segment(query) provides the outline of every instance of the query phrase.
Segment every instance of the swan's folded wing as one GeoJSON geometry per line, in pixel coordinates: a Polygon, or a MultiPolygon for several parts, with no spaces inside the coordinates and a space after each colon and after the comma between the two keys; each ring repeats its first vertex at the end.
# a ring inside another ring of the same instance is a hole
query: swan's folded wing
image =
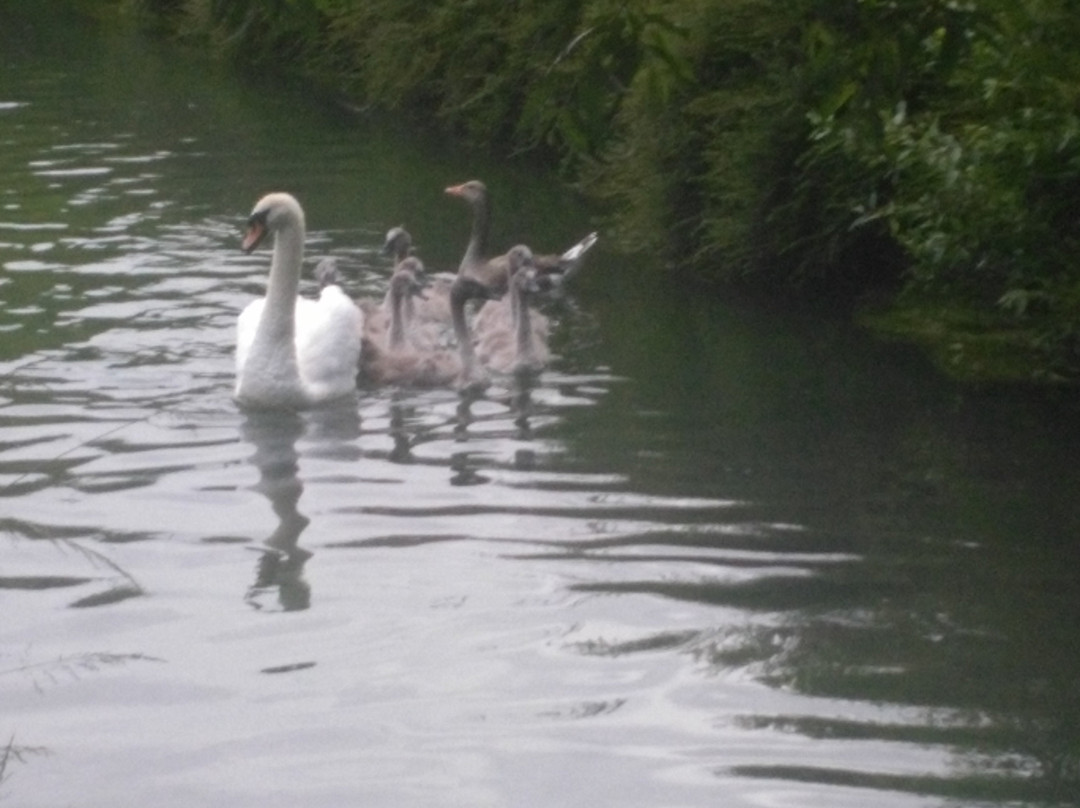
{"type": "Polygon", "coordinates": [[[344,394],[354,388],[358,368],[363,327],[363,313],[338,286],[328,286],[321,293],[317,302],[299,297],[296,308],[296,345],[299,368],[305,383],[319,396],[344,394]]]}

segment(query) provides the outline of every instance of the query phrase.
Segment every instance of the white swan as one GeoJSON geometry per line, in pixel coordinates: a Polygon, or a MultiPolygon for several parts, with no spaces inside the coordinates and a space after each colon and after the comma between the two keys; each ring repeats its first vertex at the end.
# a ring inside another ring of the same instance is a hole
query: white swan
{"type": "Polygon", "coordinates": [[[305,233],[304,211],[289,193],[271,193],[259,200],[249,217],[242,245],[245,252],[252,252],[269,232],[274,235],[274,247],[265,298],[250,303],[238,317],[235,397],[242,405],[272,408],[305,408],[353,393],[355,389],[364,316],[336,283],[325,285],[317,301],[298,297],[305,233]]]}

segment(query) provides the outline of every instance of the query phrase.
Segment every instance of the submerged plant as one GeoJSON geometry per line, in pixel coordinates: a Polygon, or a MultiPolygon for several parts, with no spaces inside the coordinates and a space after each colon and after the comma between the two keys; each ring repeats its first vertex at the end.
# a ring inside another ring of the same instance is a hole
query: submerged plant
{"type": "Polygon", "coordinates": [[[101,552],[84,546],[70,539],[56,539],[59,545],[73,550],[84,557],[94,566],[102,565],[116,573],[108,590],[89,595],[72,602],[70,606],[77,608],[106,605],[130,598],[144,595],[145,591],[132,574],[121,567],[101,552]]]}
{"type": "Polygon", "coordinates": [[[137,661],[164,662],[163,659],[139,653],[88,652],[80,654],[60,656],[55,659],[42,662],[32,662],[1,670],[0,676],[11,675],[22,675],[28,677],[36,691],[43,692],[46,686],[60,684],[63,679],[78,680],[85,674],[98,672],[107,667],[116,667],[137,661]]]}
{"type": "Polygon", "coordinates": [[[16,746],[15,741],[15,737],[13,733],[6,746],[0,749],[0,787],[12,776],[8,769],[12,762],[25,763],[27,757],[34,755],[43,755],[48,754],[48,750],[44,747],[16,746]]]}

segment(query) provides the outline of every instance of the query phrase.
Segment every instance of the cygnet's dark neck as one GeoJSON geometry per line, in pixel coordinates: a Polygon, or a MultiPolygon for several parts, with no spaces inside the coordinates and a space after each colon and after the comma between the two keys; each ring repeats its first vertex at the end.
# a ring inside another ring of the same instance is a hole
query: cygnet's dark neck
{"type": "Polygon", "coordinates": [[[517,361],[522,362],[531,360],[534,354],[533,338],[526,286],[525,270],[519,270],[511,282],[511,299],[513,319],[516,333],[516,339],[517,361]]]}
{"type": "Polygon", "coordinates": [[[406,294],[399,284],[391,290],[391,324],[389,338],[389,346],[391,350],[398,350],[405,345],[405,316],[404,307],[406,294]]]}
{"type": "Polygon", "coordinates": [[[475,355],[466,319],[466,304],[472,295],[467,285],[456,280],[451,286],[450,294],[451,316],[453,328],[461,356],[464,375],[468,378],[474,366],[475,360],[475,355]]]}

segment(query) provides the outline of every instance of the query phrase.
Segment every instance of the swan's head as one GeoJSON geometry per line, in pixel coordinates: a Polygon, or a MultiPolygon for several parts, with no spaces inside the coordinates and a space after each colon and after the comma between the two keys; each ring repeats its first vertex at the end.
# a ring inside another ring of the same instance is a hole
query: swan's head
{"type": "Polygon", "coordinates": [[[384,244],[382,250],[383,255],[394,256],[400,259],[411,254],[412,248],[412,241],[410,233],[402,226],[398,226],[390,229],[386,234],[384,244]]]}
{"type": "Polygon", "coordinates": [[[304,228],[304,216],[302,208],[295,198],[288,193],[276,192],[262,197],[256,204],[247,221],[242,247],[245,252],[251,253],[270,232],[276,232],[290,225],[304,228]]]}
{"type": "Polygon", "coordinates": [[[488,192],[484,183],[478,180],[473,180],[457,185],[448,187],[444,190],[446,194],[464,199],[471,204],[475,204],[485,202],[487,198],[488,192]]]}

